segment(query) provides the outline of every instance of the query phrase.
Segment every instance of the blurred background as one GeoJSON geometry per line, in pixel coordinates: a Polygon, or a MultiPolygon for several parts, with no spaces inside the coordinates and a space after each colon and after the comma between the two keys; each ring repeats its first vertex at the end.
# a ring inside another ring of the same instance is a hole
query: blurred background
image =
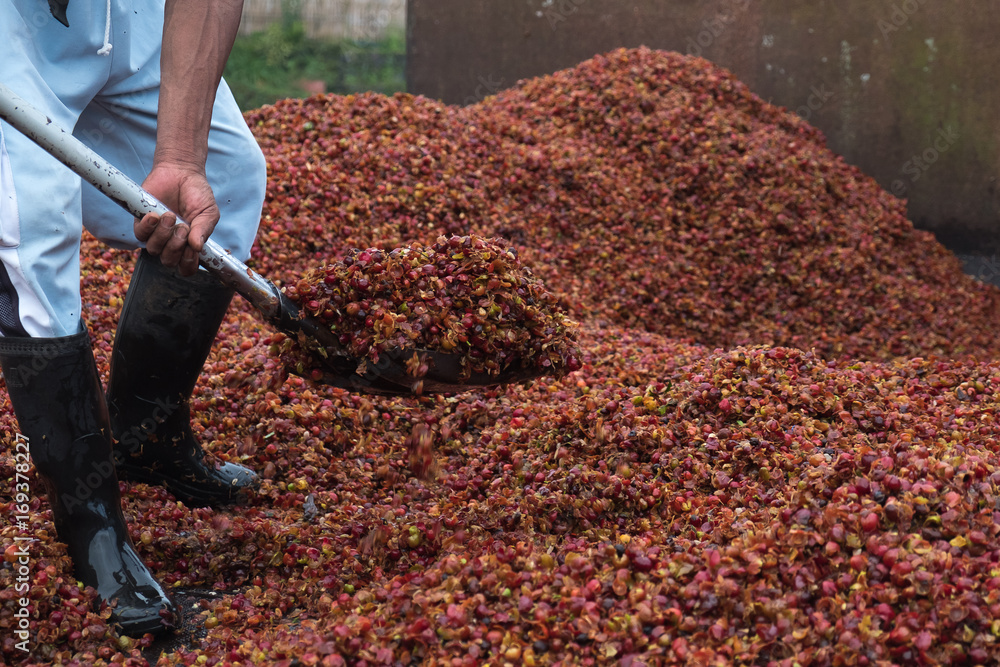
{"type": "Polygon", "coordinates": [[[996,189],[1000,168],[1000,91],[990,83],[1000,55],[996,37],[998,0],[974,4],[917,0],[453,0],[246,0],[241,34],[226,74],[244,110],[285,98],[320,93],[409,92],[456,104],[471,104],[527,78],[554,72],[618,47],[648,46],[702,57],[728,69],[761,97],[801,116],[825,133],[830,148],[907,202],[909,218],[932,233],[961,258],[970,274],[1000,285],[1000,192],[996,189]]]}
{"type": "Polygon", "coordinates": [[[388,94],[406,90],[405,0],[245,0],[240,32],[224,74],[242,108],[248,110],[283,99],[321,93],[346,94],[365,90],[388,94]]]}

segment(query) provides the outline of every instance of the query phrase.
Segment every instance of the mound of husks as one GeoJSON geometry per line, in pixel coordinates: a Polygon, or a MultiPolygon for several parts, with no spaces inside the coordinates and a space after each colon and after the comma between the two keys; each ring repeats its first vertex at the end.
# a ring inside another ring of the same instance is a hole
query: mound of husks
{"type": "MultiPolygon", "coordinates": [[[[264,480],[251,504],[226,511],[187,507],[156,486],[124,485],[125,509],[138,550],[169,588],[217,590],[194,617],[205,630],[187,645],[159,658],[160,664],[394,665],[429,664],[939,665],[1000,663],[1000,363],[994,362],[996,291],[968,281],[948,254],[902,218],[902,205],[823,149],[819,136],[799,120],[756,99],[726,73],[700,60],[640,50],[616,52],[462,110],[408,97],[322,97],[265,108],[248,116],[272,163],[270,191],[254,264],[265,274],[294,286],[300,277],[359,248],[391,248],[453,235],[503,236],[580,324],[581,368],[557,379],[449,396],[371,398],[292,377],[280,384],[281,363],[270,354],[274,336],[243,301],[231,309],[192,401],[193,429],[214,456],[254,467],[264,480]],[[428,450],[436,459],[428,466],[412,454],[428,450]]],[[[38,481],[32,475],[28,524],[0,526],[0,650],[6,664],[145,664],[149,640],[120,639],[73,577],[38,481]],[[17,537],[31,536],[28,654],[17,648],[17,537]]],[[[83,253],[84,308],[104,373],[131,257],[86,240],[83,253]]],[[[8,404],[0,414],[0,476],[13,479],[15,422],[8,404]]],[[[0,489],[0,511],[15,516],[13,485],[0,489]]]]}
{"type": "MultiPolygon", "coordinates": [[[[453,236],[439,238],[431,247],[417,243],[387,252],[377,248],[353,251],[344,261],[305,272],[296,283],[285,288],[286,295],[299,306],[301,312],[328,327],[348,354],[359,359],[362,366],[377,365],[384,352],[410,349],[439,351],[460,358],[462,371],[456,382],[466,380],[474,372],[494,377],[509,369],[555,375],[579,368],[573,325],[560,311],[556,298],[520,264],[515,251],[500,240],[453,236]]],[[[316,369],[316,345],[275,335],[276,347],[287,367],[308,378],[316,369]]],[[[410,374],[419,379],[419,365],[410,374]]]]}
{"type": "Polygon", "coordinates": [[[440,234],[507,238],[540,281],[562,297],[571,318],[634,327],[712,346],[767,344],[813,349],[828,358],[890,359],[894,356],[984,354],[992,357],[1000,350],[995,323],[1000,320],[1000,292],[963,276],[957,259],[906,219],[904,204],[826,148],[822,135],[795,115],[763,102],[726,72],[702,60],[651,50],[622,50],[586,62],[573,69],[529,81],[471,107],[455,108],[412,96],[322,96],[285,102],[247,114],[249,123],[269,157],[271,184],[257,266],[269,276],[285,276],[287,260],[326,265],[329,254],[376,246],[391,248],[417,241],[429,246],[440,234]]]}

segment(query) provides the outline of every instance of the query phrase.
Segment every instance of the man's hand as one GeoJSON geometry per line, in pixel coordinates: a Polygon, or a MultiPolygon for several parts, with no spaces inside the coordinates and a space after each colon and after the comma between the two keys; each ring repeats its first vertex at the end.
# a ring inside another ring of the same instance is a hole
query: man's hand
{"type": "Polygon", "coordinates": [[[161,74],[157,137],[152,169],[143,184],[145,189],[183,219],[187,224],[175,226],[175,215],[146,216],[135,224],[135,238],[146,243],[147,250],[167,266],[178,266],[182,275],[191,275],[198,269],[198,255],[219,219],[219,211],[205,174],[212,111],[222,73],[237,33],[242,11],[243,0],[166,0],[161,58],[161,74]]]}
{"type": "Polygon", "coordinates": [[[204,243],[212,232],[220,216],[215,199],[203,170],[181,165],[157,164],[143,183],[144,188],[185,221],[178,225],[174,214],[166,214],[161,217],[149,214],[134,223],[135,237],[146,244],[146,249],[166,266],[177,267],[182,275],[193,275],[198,269],[198,259],[204,243]]]}

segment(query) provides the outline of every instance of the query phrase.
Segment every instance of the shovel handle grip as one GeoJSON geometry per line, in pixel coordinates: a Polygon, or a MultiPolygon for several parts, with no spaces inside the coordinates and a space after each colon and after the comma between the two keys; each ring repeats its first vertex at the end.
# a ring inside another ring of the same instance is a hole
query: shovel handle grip
{"type": "MultiPolygon", "coordinates": [[[[135,217],[142,218],[146,213],[165,214],[169,209],[134,181],[5,85],[0,82],[0,118],[31,139],[46,151],[135,217]]],[[[234,289],[270,320],[288,318],[290,314],[282,311],[291,303],[281,299],[281,294],[275,285],[248,267],[209,238],[205,243],[199,257],[200,264],[228,286],[234,289]]]]}

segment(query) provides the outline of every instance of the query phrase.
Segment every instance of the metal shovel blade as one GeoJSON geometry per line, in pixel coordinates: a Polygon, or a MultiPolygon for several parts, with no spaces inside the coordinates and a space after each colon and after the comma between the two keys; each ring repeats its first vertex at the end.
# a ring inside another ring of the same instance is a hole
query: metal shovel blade
{"type": "MultiPolygon", "coordinates": [[[[362,360],[344,353],[343,348],[331,331],[311,318],[302,318],[292,322],[276,322],[279,329],[298,339],[300,348],[309,351],[314,363],[313,369],[320,371],[320,377],[311,376],[315,381],[365,394],[393,395],[457,393],[475,388],[527,382],[544,375],[534,368],[521,368],[518,360],[510,363],[495,374],[465,369],[460,355],[409,347],[386,351],[380,354],[377,361],[362,360]],[[426,372],[416,376],[410,369],[421,365],[426,366],[426,372]]],[[[285,295],[279,293],[283,313],[290,313],[297,308],[285,295]]]]}
{"type": "MultiPolygon", "coordinates": [[[[362,393],[387,395],[460,393],[474,388],[528,382],[542,375],[533,369],[521,369],[516,362],[494,374],[473,371],[464,372],[460,358],[456,355],[412,348],[381,353],[377,362],[366,361],[361,368],[355,367],[348,368],[346,362],[339,371],[328,376],[324,374],[321,382],[362,393]],[[424,375],[414,376],[408,371],[411,366],[424,364],[428,369],[424,375]]],[[[343,363],[343,359],[332,358],[327,366],[343,363]]]]}

